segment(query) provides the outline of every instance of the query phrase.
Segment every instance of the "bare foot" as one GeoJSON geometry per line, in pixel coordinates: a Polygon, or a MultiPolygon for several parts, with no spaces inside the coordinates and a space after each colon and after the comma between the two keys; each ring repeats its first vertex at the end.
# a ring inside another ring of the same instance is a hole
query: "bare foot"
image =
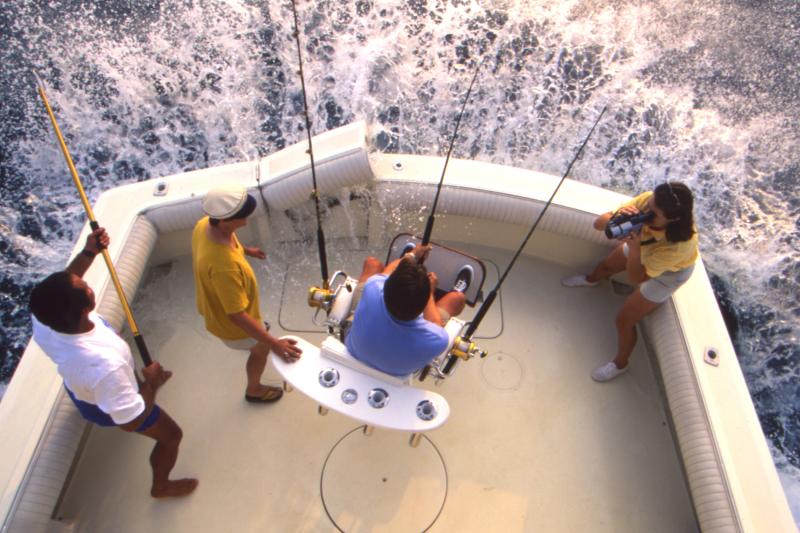
{"type": "Polygon", "coordinates": [[[160,487],[153,487],[151,490],[151,496],[155,498],[182,497],[189,494],[195,490],[199,483],[198,479],[188,478],[184,478],[177,480],[170,480],[160,487]]]}

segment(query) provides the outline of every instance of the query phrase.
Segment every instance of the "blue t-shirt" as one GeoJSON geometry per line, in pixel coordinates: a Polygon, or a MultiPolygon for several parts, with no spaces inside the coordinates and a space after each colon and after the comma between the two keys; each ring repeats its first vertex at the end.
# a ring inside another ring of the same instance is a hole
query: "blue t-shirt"
{"type": "Polygon", "coordinates": [[[393,317],[386,308],[383,298],[386,275],[379,274],[371,277],[366,281],[362,297],[356,309],[352,325],[345,341],[348,351],[357,359],[385,373],[397,376],[406,376],[421,368],[446,349],[450,340],[445,329],[426,320],[421,315],[411,321],[402,321],[393,317]]]}

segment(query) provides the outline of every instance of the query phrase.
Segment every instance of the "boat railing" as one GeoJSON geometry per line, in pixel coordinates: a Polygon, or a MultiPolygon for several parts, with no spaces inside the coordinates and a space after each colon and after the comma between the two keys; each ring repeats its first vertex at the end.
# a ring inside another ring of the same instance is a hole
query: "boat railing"
{"type": "MultiPolygon", "coordinates": [[[[5,517],[2,531],[22,531],[27,532],[44,531],[49,529],[75,463],[80,455],[81,444],[89,424],[82,418],[74,404],[61,387],[22,480],[14,497],[10,510],[5,517]]],[[[123,252],[116,262],[118,276],[127,296],[132,300],[142,278],[158,235],[154,226],[143,216],[139,216],[125,238],[122,248],[123,252]]],[[[116,330],[120,330],[125,322],[124,311],[115,290],[109,282],[99,292],[97,312],[108,320],[116,330]]]]}

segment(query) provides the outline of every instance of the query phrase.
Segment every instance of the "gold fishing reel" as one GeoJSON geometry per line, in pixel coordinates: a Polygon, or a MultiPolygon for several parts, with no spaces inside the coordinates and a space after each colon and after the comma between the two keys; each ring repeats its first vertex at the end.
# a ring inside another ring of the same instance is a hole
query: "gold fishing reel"
{"type": "Polygon", "coordinates": [[[482,358],[486,356],[488,353],[478,347],[475,343],[468,339],[464,339],[460,336],[455,338],[455,340],[449,354],[456,357],[467,360],[475,356],[482,358]]]}
{"type": "Polygon", "coordinates": [[[329,333],[341,332],[341,329],[351,314],[354,301],[355,289],[358,284],[357,280],[348,276],[344,271],[338,271],[321,287],[312,286],[309,290],[307,299],[309,306],[316,309],[312,319],[315,325],[328,327],[329,333]],[[324,320],[320,318],[320,314],[323,310],[326,316],[324,320]]]}
{"type": "Polygon", "coordinates": [[[334,298],[334,291],[327,287],[319,287],[313,286],[309,288],[307,301],[309,306],[313,308],[329,311],[334,298]]]}
{"type": "Polygon", "coordinates": [[[468,360],[476,356],[483,358],[487,356],[488,352],[480,348],[473,342],[458,335],[454,340],[453,344],[445,359],[445,362],[440,372],[446,376],[450,376],[453,372],[456,364],[460,359],[468,360]]]}

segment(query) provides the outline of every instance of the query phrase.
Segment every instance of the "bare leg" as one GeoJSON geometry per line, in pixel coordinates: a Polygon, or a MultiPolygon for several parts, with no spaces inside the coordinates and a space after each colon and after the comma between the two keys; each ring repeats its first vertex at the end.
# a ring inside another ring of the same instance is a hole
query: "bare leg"
{"type": "Polygon", "coordinates": [[[250,396],[259,397],[263,396],[270,388],[266,385],[261,384],[261,379],[266,365],[267,357],[269,353],[269,346],[259,342],[250,349],[250,354],[246,363],[247,385],[246,393],[250,396]]]}
{"type": "Polygon", "coordinates": [[[637,340],[637,335],[636,326],[641,319],[661,305],[646,299],[638,289],[626,299],[621,310],[617,315],[615,323],[618,335],[618,348],[617,353],[614,359],[617,368],[621,369],[626,367],[637,340]]]}
{"type": "Polygon", "coordinates": [[[450,291],[441,297],[436,303],[438,307],[440,307],[449,313],[451,317],[459,315],[464,309],[466,301],[464,294],[458,291],[450,291]]]}
{"type": "Polygon", "coordinates": [[[198,485],[198,479],[184,478],[177,480],[170,480],[169,475],[177,460],[178,450],[183,434],[181,429],[163,409],[157,421],[150,428],[140,433],[157,441],[150,456],[150,462],[153,473],[153,478],[151,494],[154,498],[179,497],[189,495],[198,485]]]}
{"type": "Polygon", "coordinates": [[[360,284],[364,282],[373,275],[381,273],[385,267],[383,263],[378,259],[374,257],[370,256],[365,259],[362,269],[362,272],[358,280],[360,284]]]}
{"type": "Polygon", "coordinates": [[[619,244],[609,255],[600,262],[590,274],[586,276],[586,280],[591,283],[607,279],[613,275],[626,270],[627,259],[623,251],[623,244],[619,244]]]}

